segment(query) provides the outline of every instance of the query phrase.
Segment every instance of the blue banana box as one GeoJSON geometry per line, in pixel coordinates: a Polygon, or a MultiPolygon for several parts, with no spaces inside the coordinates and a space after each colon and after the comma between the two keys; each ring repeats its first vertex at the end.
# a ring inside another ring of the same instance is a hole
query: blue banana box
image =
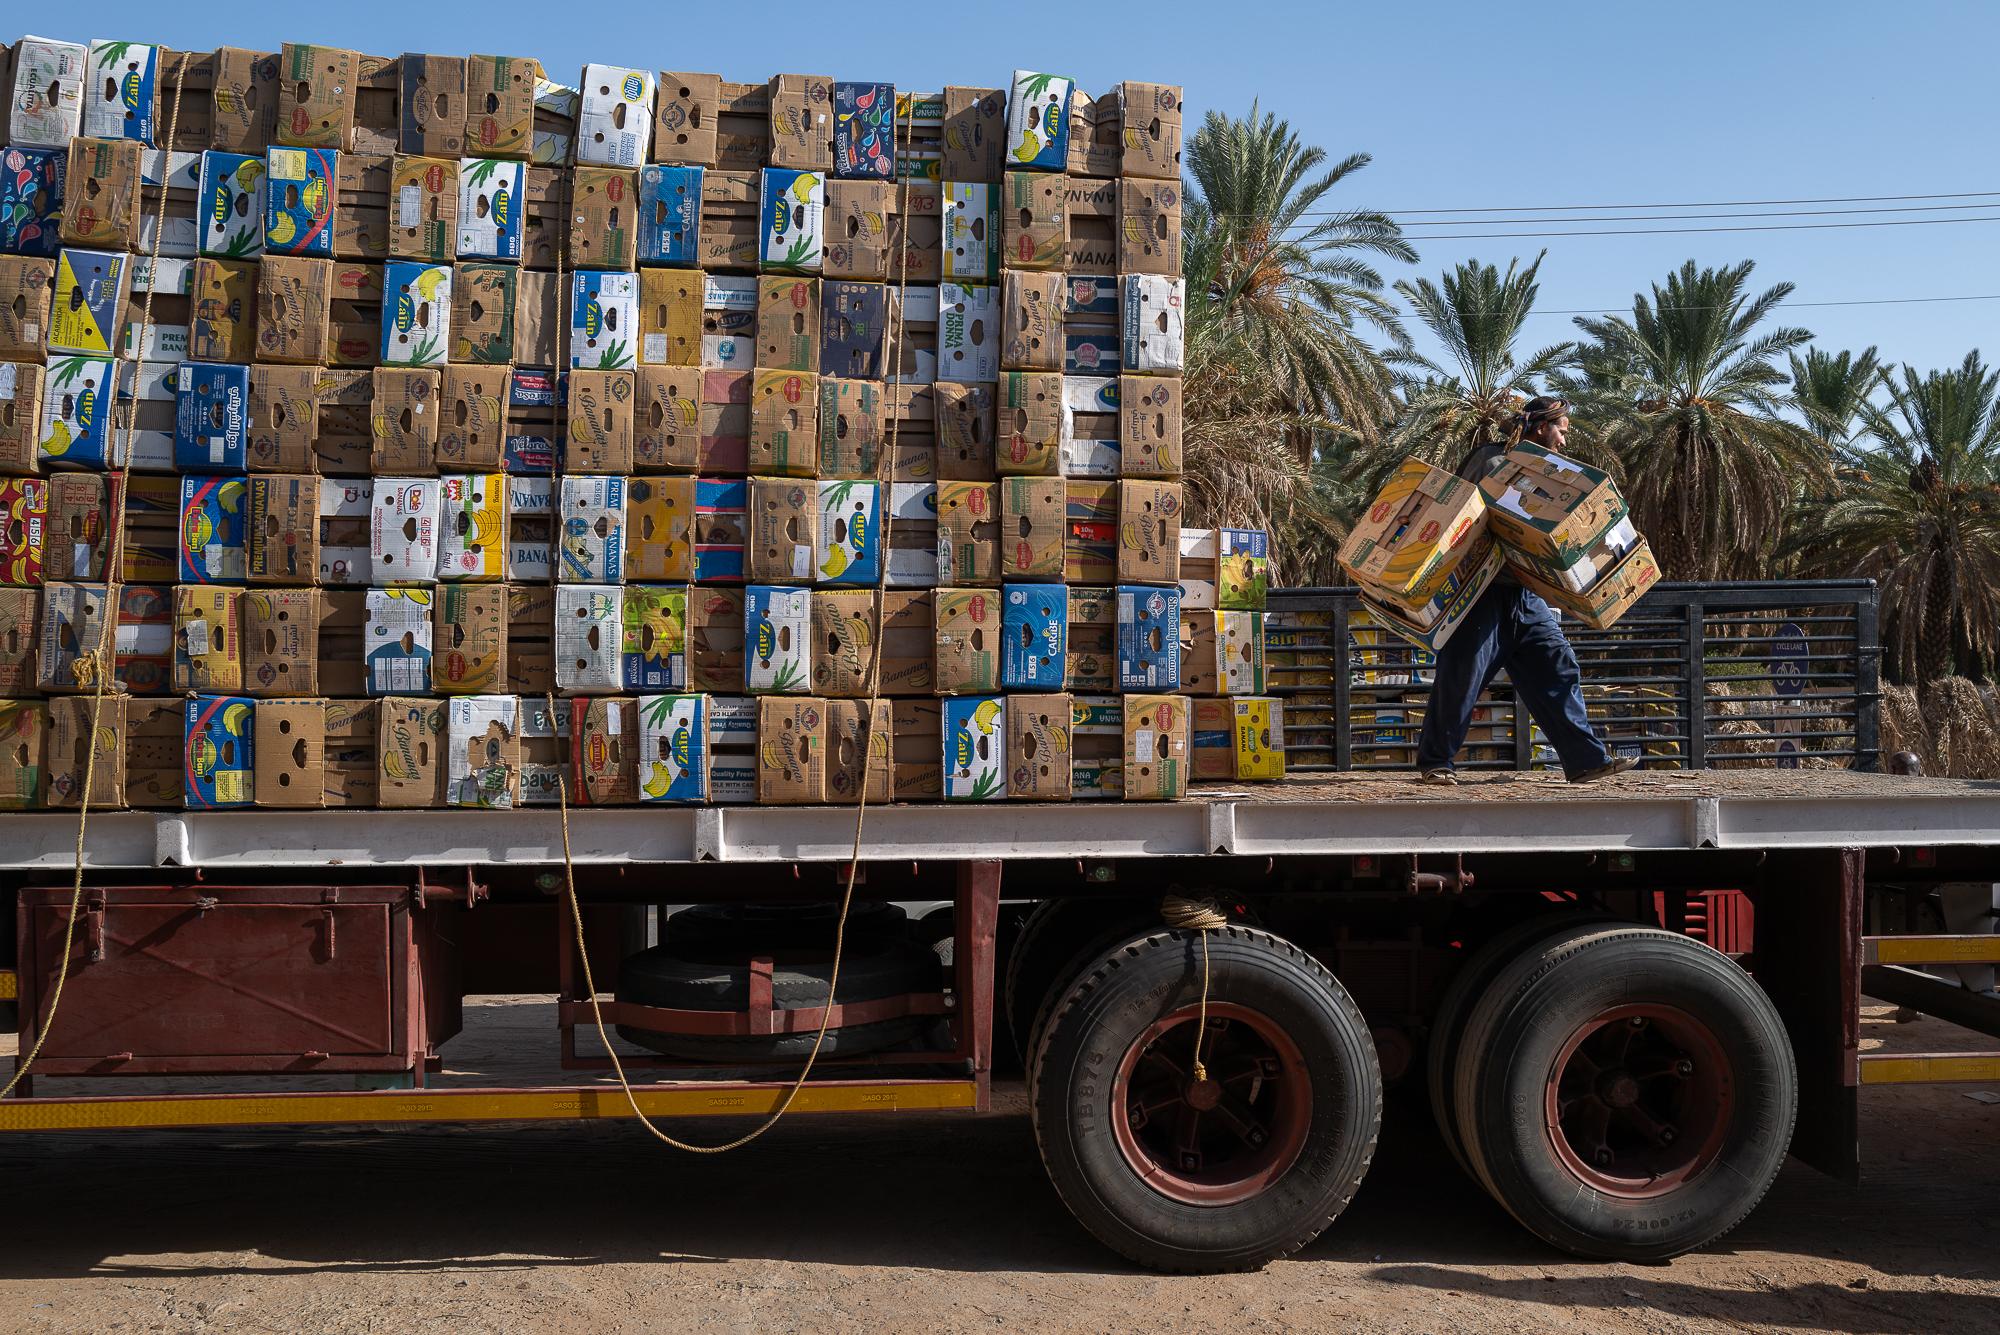
{"type": "Polygon", "coordinates": [[[92,138],[133,140],[147,146],[155,145],[158,108],[157,79],[160,48],[131,41],[92,41],[89,50],[90,85],[86,90],[81,133],[92,138]]]}
{"type": "Polygon", "coordinates": [[[45,462],[100,469],[107,468],[111,449],[112,394],[110,390],[115,362],[108,358],[81,356],[54,357],[48,366],[40,421],[39,454],[45,462]]]}
{"type": "Polygon", "coordinates": [[[176,469],[188,472],[246,472],[246,453],[250,367],[236,364],[183,362],[178,369],[177,406],[174,457],[176,469]]]}
{"type": "Polygon", "coordinates": [[[573,278],[570,317],[569,361],[572,369],[635,369],[640,289],[636,273],[628,271],[577,271],[573,278]]]}
{"type": "Polygon", "coordinates": [[[202,153],[198,192],[198,249],[202,256],[239,260],[260,254],[264,248],[264,227],[267,197],[264,159],[255,156],[212,150],[202,153]]]}
{"type": "Polygon", "coordinates": [[[637,261],[642,265],[698,267],[701,204],[704,184],[703,166],[650,165],[641,169],[639,184],[640,212],[637,240],[637,261]]]}
{"type": "Polygon", "coordinates": [[[638,699],[639,741],[637,776],[640,803],[672,804],[705,802],[709,797],[708,697],[699,694],[643,695],[638,699]]]}
{"type": "Polygon", "coordinates": [[[818,584],[833,586],[872,586],[881,582],[879,531],[880,484],[872,481],[844,480],[824,480],[817,483],[819,518],[816,536],[818,584]]]}
{"type": "Polygon", "coordinates": [[[1117,636],[1119,689],[1123,692],[1178,692],[1181,682],[1180,655],[1180,597],[1178,589],[1120,585],[1117,590],[1117,636]]]}
{"type": "Polygon", "coordinates": [[[1010,690],[1062,691],[1067,673],[1068,588],[1062,584],[1034,583],[1010,583],[1003,585],[1001,670],[1003,688],[1010,690]]]}
{"type": "Polygon", "coordinates": [[[1069,105],[1075,82],[1067,77],[1017,69],[1013,75],[1007,114],[1005,160],[1007,168],[1061,172],[1067,168],[1070,128],[1069,105]]]}
{"type": "Polygon", "coordinates": [[[817,171],[764,167],[761,178],[762,237],[759,254],[760,267],[763,271],[814,274],[821,271],[824,234],[825,196],[824,175],[817,171]]]}
{"type": "Polygon", "coordinates": [[[1006,797],[1005,697],[952,696],[941,699],[944,773],[943,794],[946,800],[970,801],[1001,800],[1006,797]]]}
{"type": "Polygon", "coordinates": [[[7,147],[0,151],[0,253],[53,258],[62,246],[59,233],[68,155],[61,149],[7,147]]]}
{"type": "Polygon", "coordinates": [[[411,261],[389,261],[383,268],[384,293],[381,317],[381,362],[385,365],[416,366],[441,366],[446,363],[450,339],[453,265],[411,261]]]}
{"type": "Polygon", "coordinates": [[[252,803],[255,701],[247,696],[195,694],[185,702],[183,791],[187,808],[246,807],[252,803]]]}
{"type": "Polygon", "coordinates": [[[264,238],[266,250],[272,254],[331,258],[333,251],[339,153],[334,149],[272,147],[267,151],[264,238]]]}
{"type": "Polygon", "coordinates": [[[744,617],[746,687],[751,694],[810,694],[811,668],[810,616],[811,590],[804,588],[750,585],[745,588],[744,617]]]}
{"type": "Polygon", "coordinates": [[[893,84],[836,81],[834,87],[834,175],[843,179],[894,179],[896,163],[894,124],[897,99],[893,84]]]}
{"type": "Polygon", "coordinates": [[[184,475],[181,482],[178,582],[189,584],[244,584],[246,577],[246,520],[247,478],[211,475],[184,475]]]}

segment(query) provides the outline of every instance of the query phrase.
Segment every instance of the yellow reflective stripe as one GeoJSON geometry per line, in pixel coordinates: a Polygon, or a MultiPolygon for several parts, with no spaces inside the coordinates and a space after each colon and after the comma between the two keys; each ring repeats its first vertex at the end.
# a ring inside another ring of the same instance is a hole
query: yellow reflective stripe
{"type": "Polygon", "coordinates": [[[17,973],[13,970],[0,970],[0,1000],[11,1000],[18,998],[18,980],[17,973]]]}
{"type": "Polygon", "coordinates": [[[1864,962],[1876,964],[1957,964],[2000,963],[2000,934],[1955,936],[1912,936],[1867,938],[1864,942],[1864,962]]]}
{"type": "Polygon", "coordinates": [[[1860,1062],[1861,1084],[1943,1083],[2000,1081],[2000,1053],[1979,1054],[1863,1055],[1860,1062]]]}

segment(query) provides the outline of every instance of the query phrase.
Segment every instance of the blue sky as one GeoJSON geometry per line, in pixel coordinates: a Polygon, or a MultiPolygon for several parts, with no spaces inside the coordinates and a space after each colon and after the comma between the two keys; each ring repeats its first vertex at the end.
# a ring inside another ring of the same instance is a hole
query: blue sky
{"type": "MultiPolygon", "coordinates": [[[[495,50],[538,57],[561,78],[588,60],[707,70],[745,81],[792,69],[934,89],[946,83],[1002,85],[1015,65],[1071,74],[1093,92],[1127,77],[1185,85],[1191,127],[1208,108],[1242,112],[1255,97],[1333,155],[1364,149],[1376,159],[1341,192],[1338,202],[1393,211],[1945,194],[2000,189],[1994,64],[2000,7],[1989,3],[1735,3],[1399,4],[1159,3],[1038,6],[881,4],[871,25],[860,6],[546,4],[495,0],[468,7],[356,0],[339,7],[176,6],[102,0],[70,10],[35,11],[33,31],[80,41],[103,36],[199,49],[225,44],[270,50],[290,38],[381,52],[495,50]]],[[[1390,276],[1435,272],[1472,255],[1497,262],[1547,246],[1541,305],[1551,310],[1629,306],[1632,293],[1690,256],[1706,264],[1753,258],[1760,282],[1793,281],[1797,303],[1999,294],[2000,221],[1722,234],[1419,241],[1420,265],[1390,267],[1390,276]]],[[[1802,308],[1789,315],[1834,348],[1879,344],[1885,357],[1928,367],[1955,363],[1974,345],[2000,360],[2000,301],[1802,308]]],[[[1994,201],[1936,199],[1923,204],[1982,206],[1926,213],[1753,219],[1756,224],[2000,216],[1994,201]]],[[[1569,336],[1567,316],[1532,320],[1536,345],[1569,336]]],[[[1479,228],[1482,232],[1568,230],[1558,224],[1479,228]]],[[[1862,202],[1792,208],[1880,208],[1862,202]]]]}

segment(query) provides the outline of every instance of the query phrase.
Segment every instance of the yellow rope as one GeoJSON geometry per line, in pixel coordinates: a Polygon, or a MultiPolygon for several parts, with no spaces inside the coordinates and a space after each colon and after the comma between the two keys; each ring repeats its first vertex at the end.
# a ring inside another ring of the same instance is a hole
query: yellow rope
{"type": "MultiPolygon", "coordinates": [[[[844,953],[845,935],[858,874],[858,862],[863,840],[875,728],[875,692],[879,686],[883,612],[892,507],[887,496],[893,485],[894,455],[900,419],[892,401],[887,447],[878,465],[890,478],[878,484],[878,578],[873,590],[876,636],[864,690],[864,717],[855,826],[849,866],[842,895],[822,1019],[805,1062],[778,1105],[762,1123],[736,1139],[718,1145],[700,1145],[682,1141],[662,1130],[641,1110],[621,1059],[609,1039],[588,953],[571,852],[566,763],[557,777],[566,890],[586,990],[596,1029],[632,1113],[648,1133],[665,1145],[694,1154],[720,1154],[747,1145],[773,1128],[789,1110],[813,1070],[829,1029],[844,953]]],[[[898,367],[902,303],[893,299],[887,325],[887,356],[890,368],[898,367]]],[[[895,278],[907,277],[907,216],[899,236],[895,278]]],[[[898,171],[898,214],[907,215],[908,176],[898,171]]],[[[552,729],[555,725],[553,692],[546,695],[552,729]]],[[[896,111],[891,135],[900,130],[900,113],[896,111]]],[[[573,731],[569,746],[573,755],[576,739],[573,731]]],[[[885,757],[885,778],[890,773],[885,757]]]]}
{"type": "Polygon", "coordinates": [[[1210,990],[1209,933],[1227,925],[1229,920],[1219,909],[1213,899],[1194,899],[1170,893],[1163,899],[1161,909],[1163,919],[1173,928],[1196,931],[1202,947],[1202,984],[1192,1066],[1193,1077],[1198,1082],[1208,1080],[1207,1071],[1201,1057],[1210,990]]]}
{"type": "MultiPolygon", "coordinates": [[[[134,351],[133,403],[125,414],[113,488],[107,488],[107,502],[113,510],[104,574],[105,606],[96,650],[80,650],[71,668],[76,685],[92,685],[92,710],[79,804],[72,891],[58,967],[45,1018],[36,1020],[36,1036],[28,1051],[17,1059],[12,1077],[0,1091],[0,1100],[12,1095],[39,1056],[59,1008],[69,972],[84,875],[87,822],[96,769],[102,706],[107,686],[115,684],[115,641],[120,612],[127,485],[137,400],[146,365],[146,352],[152,326],[153,300],[159,285],[160,247],[166,228],[168,183],[190,53],[182,52],[175,76],[174,91],[161,158],[160,215],[150,251],[147,292],[143,301],[139,335],[134,351]]],[[[109,402],[117,413],[120,360],[114,347],[109,402]]],[[[140,214],[143,221],[143,185],[140,214]]]]}

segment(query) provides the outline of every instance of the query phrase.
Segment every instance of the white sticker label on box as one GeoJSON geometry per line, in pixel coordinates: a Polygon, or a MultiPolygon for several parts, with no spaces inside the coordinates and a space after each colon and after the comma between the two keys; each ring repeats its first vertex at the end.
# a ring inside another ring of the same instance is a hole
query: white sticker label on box
{"type": "Polygon", "coordinates": [[[229,549],[221,543],[210,543],[204,549],[204,562],[208,575],[218,578],[223,576],[229,549]]]}
{"type": "Polygon", "coordinates": [[[306,157],[304,149],[271,147],[267,152],[268,171],[271,176],[286,180],[303,180],[306,175],[306,157]]]}
{"type": "Polygon", "coordinates": [[[644,335],[642,361],[650,365],[665,364],[667,357],[667,336],[663,333],[648,333],[644,335]]]}
{"type": "Polygon", "coordinates": [[[810,578],[812,567],[811,563],[812,547],[804,545],[794,545],[791,565],[793,578],[804,579],[810,578]]]}
{"type": "Polygon", "coordinates": [[[1135,731],[1134,738],[1135,759],[1140,765],[1154,763],[1154,753],[1155,747],[1153,730],[1142,730],[1135,731]]]}
{"type": "MultiPolygon", "coordinates": [[[[10,402],[15,398],[16,390],[16,378],[17,374],[13,363],[0,363],[0,398],[10,402]]],[[[24,326],[24,334],[28,327],[24,326]]]]}
{"type": "Polygon", "coordinates": [[[414,229],[421,225],[421,207],[422,187],[413,183],[400,186],[398,192],[398,227],[405,229],[414,229]]]}
{"type": "Polygon", "coordinates": [[[198,618],[189,622],[186,627],[188,653],[190,657],[206,657],[210,652],[209,630],[205,618],[198,618]]]}

